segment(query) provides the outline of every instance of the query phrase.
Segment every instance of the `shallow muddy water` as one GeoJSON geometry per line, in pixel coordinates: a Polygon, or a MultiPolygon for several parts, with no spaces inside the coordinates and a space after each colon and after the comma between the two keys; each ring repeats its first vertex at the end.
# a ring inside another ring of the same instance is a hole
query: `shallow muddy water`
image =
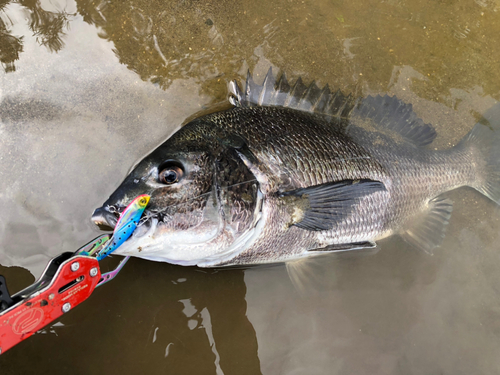
{"type": "MultiPolygon", "coordinates": [[[[418,115],[435,126],[439,136],[432,147],[443,148],[456,144],[480,119],[500,128],[500,4],[499,0],[441,1],[221,1],[213,2],[183,1],[34,0],[0,2],[0,172],[0,274],[6,275],[11,293],[21,289],[39,276],[49,259],[65,251],[73,251],[100,233],[89,220],[93,209],[100,206],[124,178],[131,166],[197,113],[207,112],[226,101],[228,80],[245,78],[247,68],[256,73],[258,83],[270,66],[294,80],[299,77],[358,95],[391,93],[412,104],[418,115]]],[[[487,374],[500,373],[500,209],[471,188],[446,193],[455,204],[444,245],[431,256],[414,250],[396,236],[380,242],[380,252],[363,256],[330,256],[313,266],[317,273],[305,293],[295,290],[283,265],[245,269],[207,270],[132,259],[116,279],[94,292],[90,299],[37,334],[0,356],[0,374],[48,373],[99,374],[109,373],[152,374],[487,374]]]]}

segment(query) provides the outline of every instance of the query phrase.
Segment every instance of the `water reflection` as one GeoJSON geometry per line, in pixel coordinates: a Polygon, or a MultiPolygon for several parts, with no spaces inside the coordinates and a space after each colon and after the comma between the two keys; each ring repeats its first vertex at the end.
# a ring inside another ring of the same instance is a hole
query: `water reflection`
{"type": "MultiPolygon", "coordinates": [[[[22,37],[16,37],[11,35],[4,21],[0,15],[0,61],[6,73],[10,72],[15,71],[15,67],[14,62],[19,59],[19,55],[23,50],[22,37]]],[[[0,12],[2,12],[6,4],[6,3],[0,5],[0,12]]]]}
{"type": "Polygon", "coordinates": [[[19,59],[20,53],[23,52],[23,37],[14,36],[10,30],[13,25],[13,22],[9,15],[8,9],[9,5],[16,4],[22,7],[22,11],[26,16],[29,28],[39,45],[44,46],[52,52],[59,52],[64,46],[63,38],[69,25],[70,19],[76,15],[68,13],[64,10],[52,11],[45,10],[39,0],[27,0],[11,1],[5,0],[0,3],[0,60],[6,73],[15,71],[15,61],[19,59]]]}
{"type": "Polygon", "coordinates": [[[63,9],[75,7],[70,5],[52,7],[50,11],[38,0],[4,1],[0,6],[0,57],[6,71],[15,71],[14,63],[23,51],[23,36],[14,35],[11,30],[15,19],[25,22],[23,18],[9,18],[9,5],[17,4],[26,12],[29,27],[39,44],[54,52],[60,51],[64,45],[63,39],[71,22],[82,17],[85,22],[98,28],[100,37],[112,42],[119,61],[142,78],[167,89],[176,78],[192,78],[202,85],[202,90],[219,101],[226,93],[213,84],[213,79],[219,79],[229,72],[242,72],[259,65],[289,66],[288,71],[306,78],[326,81],[350,92],[358,88],[382,91],[391,83],[393,66],[411,66],[425,78],[415,82],[414,91],[423,98],[449,103],[450,81],[454,88],[468,89],[479,84],[486,94],[497,95],[500,89],[496,64],[500,57],[496,39],[497,31],[496,14],[499,4],[484,1],[468,2],[458,9],[455,3],[387,2],[373,3],[369,6],[363,1],[336,4],[304,1],[249,3],[226,1],[207,3],[195,1],[158,1],[128,0],[117,3],[109,0],[76,0],[76,12],[69,12],[63,9]]]}
{"type": "MultiPolygon", "coordinates": [[[[217,101],[225,99],[225,88],[215,87],[211,83],[214,78],[219,79],[228,72],[241,71],[248,61],[255,60],[254,49],[263,43],[270,43],[277,26],[270,26],[256,33],[257,27],[248,28],[246,24],[246,11],[234,12],[229,23],[224,14],[231,8],[244,7],[243,3],[225,0],[211,3],[193,1],[175,1],[171,2],[131,0],[118,3],[107,0],[94,1],[88,0],[77,0],[78,10],[85,21],[98,27],[100,36],[112,42],[120,62],[136,73],[144,80],[149,81],[164,89],[168,88],[176,78],[191,78],[201,85],[204,93],[210,95],[217,101]]],[[[259,19],[259,26],[263,23],[259,19]]]]}
{"type": "Polygon", "coordinates": [[[160,373],[189,374],[260,374],[260,364],[257,353],[257,341],[254,328],[246,316],[247,305],[245,299],[246,289],[243,270],[207,271],[133,259],[127,265],[117,279],[118,283],[110,283],[104,288],[97,289],[88,301],[36,335],[0,357],[1,374],[18,373],[29,373],[33,365],[26,362],[22,358],[37,358],[36,370],[40,373],[52,373],[56,364],[56,373],[67,367],[74,374],[91,374],[109,373],[110,369],[105,364],[112,361],[112,372],[152,374],[160,373]],[[67,350],[73,345],[75,350],[71,355],[67,350]],[[47,355],[39,355],[47,352],[47,348],[51,348],[47,355]]]}
{"type": "Polygon", "coordinates": [[[58,12],[47,11],[42,8],[40,1],[36,0],[20,0],[18,3],[28,10],[29,20],[29,27],[39,44],[48,48],[52,52],[57,52],[63,48],[64,44],[62,40],[66,30],[68,28],[71,15],[64,11],[56,11],[58,12]]]}

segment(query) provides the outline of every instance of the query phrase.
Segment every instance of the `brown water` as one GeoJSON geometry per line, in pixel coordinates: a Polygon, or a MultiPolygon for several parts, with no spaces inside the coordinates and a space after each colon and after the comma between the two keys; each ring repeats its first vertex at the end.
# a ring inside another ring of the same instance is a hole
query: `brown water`
{"type": "MultiPolygon", "coordinates": [[[[4,70],[0,75],[0,273],[6,275],[12,293],[37,278],[49,259],[64,251],[73,251],[98,234],[88,218],[119,184],[131,166],[197,112],[206,111],[225,101],[227,81],[244,77],[249,68],[261,77],[270,66],[294,79],[298,77],[362,95],[387,92],[413,104],[416,112],[426,121],[434,124],[439,134],[435,148],[455,144],[484,114],[490,122],[500,122],[500,1],[496,0],[456,1],[341,1],[199,1],[103,0],[5,0],[0,3],[0,57],[4,70]]],[[[326,275],[312,283],[307,295],[296,293],[283,265],[242,270],[205,270],[137,260],[130,261],[116,280],[97,290],[87,302],[0,357],[0,374],[50,373],[95,374],[113,373],[144,374],[500,374],[500,209],[473,190],[461,189],[447,194],[456,204],[443,247],[432,257],[415,251],[396,237],[380,242],[381,252],[367,256],[330,257],[321,264],[326,275]]]]}

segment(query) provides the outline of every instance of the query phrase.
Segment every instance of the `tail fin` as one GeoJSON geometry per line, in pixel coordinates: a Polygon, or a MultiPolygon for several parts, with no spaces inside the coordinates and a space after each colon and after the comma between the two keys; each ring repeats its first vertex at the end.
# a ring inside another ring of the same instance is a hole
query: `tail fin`
{"type": "Polygon", "coordinates": [[[473,187],[500,205],[500,131],[478,123],[464,139],[459,144],[473,149],[473,153],[479,157],[478,165],[478,177],[477,182],[473,187]]]}

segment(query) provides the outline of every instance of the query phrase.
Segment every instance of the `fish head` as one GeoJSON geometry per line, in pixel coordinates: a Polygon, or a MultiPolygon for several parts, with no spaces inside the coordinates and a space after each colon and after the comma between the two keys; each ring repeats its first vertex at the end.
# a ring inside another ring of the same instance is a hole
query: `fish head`
{"type": "Polygon", "coordinates": [[[116,250],[115,254],[136,256],[147,259],[185,265],[198,265],[225,252],[244,230],[248,228],[255,208],[256,190],[255,186],[246,186],[253,176],[248,176],[247,169],[234,153],[215,143],[211,143],[209,136],[194,136],[189,128],[181,130],[137,164],[122,183],[103,205],[95,210],[91,220],[96,224],[114,228],[121,212],[138,196],[146,194],[150,196],[150,201],[133,235],[116,250]]]}

